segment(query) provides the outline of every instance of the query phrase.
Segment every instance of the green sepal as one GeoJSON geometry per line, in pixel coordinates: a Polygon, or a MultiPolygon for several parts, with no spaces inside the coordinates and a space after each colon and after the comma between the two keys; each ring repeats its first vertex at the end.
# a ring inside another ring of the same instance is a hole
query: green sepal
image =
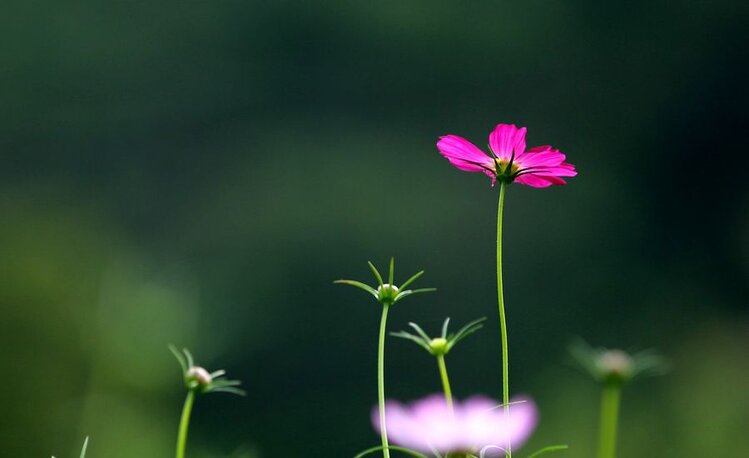
{"type": "Polygon", "coordinates": [[[409,326],[412,327],[427,343],[432,340],[431,339],[425,331],[417,324],[413,322],[408,322],[409,326]]]}
{"type": "Polygon", "coordinates": [[[87,436],[84,441],[81,451],[80,456],[80,458],[85,458],[87,450],[88,443],[89,441],[89,437],[87,436]]]}
{"type": "Polygon", "coordinates": [[[373,288],[361,282],[353,280],[344,280],[342,279],[334,281],[335,284],[344,284],[356,287],[361,289],[371,294],[377,298],[378,296],[377,291],[373,288]]]}
{"type": "Polygon", "coordinates": [[[444,324],[443,322],[441,337],[447,339],[448,337],[447,333],[449,322],[450,322],[450,318],[449,317],[445,319],[444,324]]]}
{"type": "MultiPolygon", "coordinates": [[[[449,349],[450,349],[459,342],[471,334],[472,334],[479,330],[483,327],[483,323],[486,319],[486,317],[482,317],[467,324],[456,333],[448,337],[447,337],[449,349]]],[[[443,328],[443,334],[446,333],[446,330],[447,320],[443,328]]]]}
{"type": "Polygon", "coordinates": [[[405,331],[400,331],[395,333],[390,333],[391,336],[401,338],[412,341],[431,353],[430,345],[423,339],[419,336],[414,335],[409,333],[405,331]]]}
{"type": "Polygon", "coordinates": [[[380,273],[371,261],[367,261],[369,267],[372,272],[376,278],[380,287],[384,284],[382,277],[380,273]]]}
{"type": "Polygon", "coordinates": [[[413,275],[400,286],[401,289],[405,289],[423,275],[425,271],[422,270],[413,275]]]}
{"type": "Polygon", "coordinates": [[[183,374],[187,372],[189,368],[185,359],[185,358],[174,345],[170,344],[168,347],[179,363],[182,370],[183,374]]]}
{"type": "Polygon", "coordinates": [[[420,289],[410,290],[406,290],[400,291],[393,301],[393,303],[397,302],[408,296],[415,294],[430,292],[432,292],[436,291],[436,288],[422,288],[420,289]]]}

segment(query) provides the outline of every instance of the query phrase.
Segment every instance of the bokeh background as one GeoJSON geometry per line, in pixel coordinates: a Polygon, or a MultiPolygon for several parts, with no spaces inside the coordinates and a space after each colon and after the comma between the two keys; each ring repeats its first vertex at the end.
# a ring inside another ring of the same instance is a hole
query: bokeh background
{"type": "MultiPolygon", "coordinates": [[[[368,417],[376,398],[375,367],[378,308],[363,292],[331,284],[342,277],[372,281],[366,260],[382,265],[396,255],[398,279],[424,268],[423,286],[438,286],[438,294],[411,298],[391,311],[391,331],[416,320],[433,333],[447,315],[457,324],[488,315],[488,326],[447,358],[456,395],[499,394],[499,333],[496,321],[493,244],[497,192],[483,175],[459,173],[435,152],[438,135],[458,133],[481,145],[496,122],[529,126],[528,145],[552,144],[565,152],[581,173],[569,186],[544,190],[513,186],[507,197],[505,258],[513,391],[534,396],[543,416],[529,448],[565,442],[573,448],[564,456],[591,457],[594,451],[599,388],[568,365],[564,346],[577,335],[596,345],[632,349],[657,348],[673,361],[671,374],[627,386],[622,407],[620,456],[655,457],[749,456],[749,188],[747,184],[747,3],[738,1],[311,2],[195,1],[64,2],[43,0],[4,2],[0,23],[0,350],[4,387],[0,392],[0,456],[76,456],[84,436],[91,435],[89,457],[171,457],[184,390],[168,342],[190,347],[200,363],[245,381],[247,398],[212,395],[197,402],[188,450],[192,457],[346,457],[378,442],[368,417]]],[[[389,396],[406,401],[440,389],[434,362],[408,341],[388,341],[387,386],[389,396]]]]}

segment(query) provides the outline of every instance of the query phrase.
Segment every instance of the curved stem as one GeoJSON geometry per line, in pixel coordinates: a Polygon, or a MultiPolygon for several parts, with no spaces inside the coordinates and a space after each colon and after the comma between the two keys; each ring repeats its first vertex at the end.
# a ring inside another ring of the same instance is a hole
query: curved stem
{"type": "MultiPolygon", "coordinates": [[[[421,454],[422,453],[407,448],[395,446],[390,446],[389,449],[401,452],[417,458],[429,458],[425,455],[421,454]]],[[[376,446],[359,453],[353,458],[361,458],[365,456],[381,450],[384,450],[382,446],[376,446]]]]}
{"type": "MultiPolygon", "coordinates": [[[[497,274],[497,287],[498,307],[501,331],[502,361],[502,402],[504,406],[505,415],[509,415],[509,372],[508,341],[504,301],[502,266],[502,228],[504,203],[507,184],[500,181],[500,194],[498,203],[497,218],[497,239],[496,252],[497,274]]],[[[508,442],[506,457],[512,458],[512,450],[511,443],[508,442]]]]}
{"type": "Polygon", "coordinates": [[[195,396],[195,390],[189,390],[184,403],[178,432],[178,436],[176,450],[176,458],[184,458],[185,454],[187,435],[191,412],[195,396]]]}
{"type": "Polygon", "coordinates": [[[378,355],[378,396],[381,436],[382,440],[383,454],[384,458],[390,458],[389,446],[387,433],[385,414],[385,401],[384,378],[384,351],[386,332],[386,325],[389,306],[384,304],[381,319],[379,338],[378,355]]]}
{"type": "Polygon", "coordinates": [[[453,400],[449,380],[445,362],[444,355],[438,355],[437,358],[438,364],[447,405],[450,412],[453,412],[453,400]]]}
{"type": "Polygon", "coordinates": [[[621,384],[617,382],[607,382],[604,386],[601,400],[601,404],[598,458],[615,458],[616,450],[616,442],[618,418],[619,407],[621,395],[621,384]]]}

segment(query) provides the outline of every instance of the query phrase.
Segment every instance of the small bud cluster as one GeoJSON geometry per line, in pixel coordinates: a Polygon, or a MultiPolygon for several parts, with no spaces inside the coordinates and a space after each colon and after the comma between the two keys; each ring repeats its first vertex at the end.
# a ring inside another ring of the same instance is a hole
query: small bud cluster
{"type": "Polygon", "coordinates": [[[398,295],[399,289],[397,286],[386,283],[385,284],[379,285],[376,290],[378,301],[385,305],[390,305],[395,302],[395,300],[398,295]]]}
{"type": "Polygon", "coordinates": [[[186,383],[189,386],[208,386],[212,381],[212,376],[207,370],[202,367],[198,366],[194,366],[189,368],[185,375],[186,383]]]}
{"type": "Polygon", "coordinates": [[[443,323],[441,336],[434,338],[429,337],[423,329],[415,323],[409,323],[409,325],[416,333],[415,335],[405,331],[390,334],[396,337],[403,338],[414,342],[434,356],[439,357],[446,355],[457,343],[469,335],[479,330],[483,325],[484,318],[472,321],[455,333],[448,333],[449,317],[443,323]]]}
{"type": "Polygon", "coordinates": [[[170,346],[169,348],[177,359],[182,369],[185,386],[188,390],[201,393],[220,392],[226,392],[239,395],[245,395],[244,391],[238,388],[241,382],[233,380],[229,380],[225,378],[225,370],[219,370],[210,372],[204,368],[195,364],[191,353],[186,348],[179,352],[175,346],[170,346]]]}
{"type": "Polygon", "coordinates": [[[621,350],[615,349],[611,349],[601,353],[596,360],[596,365],[603,379],[615,382],[623,382],[630,379],[633,369],[633,361],[631,356],[621,350]]]}
{"type": "Polygon", "coordinates": [[[660,375],[668,371],[668,364],[664,358],[651,351],[645,351],[633,354],[617,349],[593,348],[581,340],[570,345],[569,351],[577,365],[599,382],[607,384],[622,384],[638,377],[660,375]]]}
{"type": "Polygon", "coordinates": [[[388,281],[389,282],[385,283],[382,276],[375,266],[369,261],[368,264],[377,281],[377,286],[373,287],[361,282],[353,280],[338,280],[334,283],[341,284],[345,284],[359,288],[373,295],[376,300],[385,307],[388,307],[410,295],[427,292],[435,291],[435,288],[407,289],[410,285],[423,275],[424,271],[420,271],[413,275],[399,287],[394,284],[394,259],[391,257],[388,281]]]}
{"type": "Polygon", "coordinates": [[[436,356],[442,355],[446,354],[449,350],[449,344],[447,339],[442,337],[437,337],[439,338],[434,338],[430,341],[429,345],[431,353],[436,356]]]}

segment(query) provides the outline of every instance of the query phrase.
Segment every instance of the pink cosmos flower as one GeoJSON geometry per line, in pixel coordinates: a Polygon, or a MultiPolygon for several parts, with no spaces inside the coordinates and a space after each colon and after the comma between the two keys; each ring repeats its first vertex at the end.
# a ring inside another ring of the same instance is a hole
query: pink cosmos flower
{"type": "MultiPolygon", "coordinates": [[[[479,453],[484,450],[484,457],[505,450],[510,440],[514,449],[520,447],[530,435],[537,422],[537,411],[534,403],[529,400],[517,400],[511,403],[508,415],[496,401],[480,396],[472,397],[461,403],[455,401],[452,412],[446,404],[444,394],[435,394],[408,405],[403,405],[394,401],[388,401],[385,408],[388,435],[392,443],[415,450],[427,453],[479,453]]],[[[379,431],[379,419],[377,409],[373,409],[372,417],[373,424],[379,431]]]]}
{"type": "Polygon", "coordinates": [[[572,177],[578,175],[573,165],[565,162],[565,155],[548,145],[534,147],[527,150],[525,139],[527,128],[518,128],[513,124],[499,124],[489,136],[489,146],[492,154],[488,155],[463,137],[452,135],[441,136],[437,144],[438,151],[460,170],[471,172],[483,172],[492,179],[492,186],[498,180],[508,184],[514,182],[538,188],[543,188],[553,185],[563,185],[567,182],[561,177],[572,177]]]}

